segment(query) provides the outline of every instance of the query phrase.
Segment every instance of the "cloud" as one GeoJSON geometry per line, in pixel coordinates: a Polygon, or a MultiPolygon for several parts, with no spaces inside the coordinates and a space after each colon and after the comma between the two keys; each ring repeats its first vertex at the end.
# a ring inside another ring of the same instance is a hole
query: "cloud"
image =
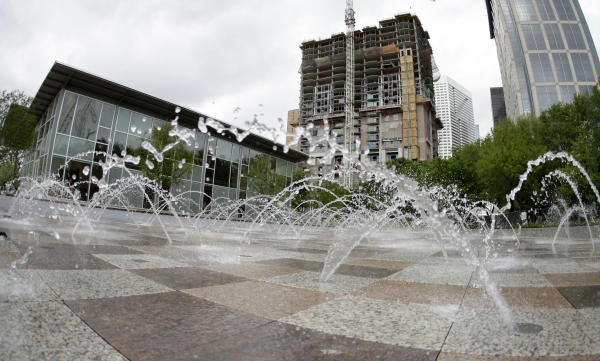
{"type": "MultiPolygon", "coordinates": [[[[299,91],[300,43],[308,39],[325,38],[344,31],[344,1],[290,0],[235,0],[207,1],[185,0],[172,1],[156,0],[103,1],[79,0],[46,1],[42,0],[5,0],[0,3],[0,64],[3,70],[0,80],[3,89],[20,89],[34,95],[55,59],[62,62],[142,91],[211,115],[226,122],[242,125],[256,114],[269,124],[276,125],[278,118],[287,118],[287,110],[298,107],[299,91]],[[232,112],[237,107],[243,110],[238,114],[232,112]]],[[[354,0],[358,28],[376,24],[381,20],[401,13],[410,12],[417,14],[430,34],[435,57],[441,71],[462,84],[473,93],[476,121],[480,123],[484,135],[491,126],[491,110],[488,87],[501,85],[494,41],[490,41],[484,0],[410,0],[390,2],[354,0]]],[[[598,21],[600,14],[595,0],[580,0],[593,34],[599,34],[598,21]]]]}

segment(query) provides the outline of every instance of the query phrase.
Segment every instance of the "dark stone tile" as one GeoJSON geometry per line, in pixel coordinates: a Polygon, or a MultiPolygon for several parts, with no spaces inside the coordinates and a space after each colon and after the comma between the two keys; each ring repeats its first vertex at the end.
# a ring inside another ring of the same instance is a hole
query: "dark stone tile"
{"type": "Polygon", "coordinates": [[[89,269],[113,269],[118,268],[111,264],[80,250],[76,246],[65,244],[42,244],[37,247],[33,247],[33,251],[29,256],[25,264],[18,267],[24,269],[41,269],[64,270],[89,269]]]}
{"type": "Polygon", "coordinates": [[[66,301],[67,305],[95,331],[130,360],[174,360],[211,359],[202,352],[207,344],[220,344],[219,339],[263,326],[271,321],[263,318],[251,316],[233,311],[223,306],[178,292],[105,299],[66,301]]]}
{"type": "Polygon", "coordinates": [[[338,274],[351,276],[373,278],[383,278],[389,276],[394,273],[398,272],[397,270],[381,268],[377,267],[359,266],[353,265],[341,264],[334,274],[338,274]]]}
{"type": "Polygon", "coordinates": [[[93,254],[142,254],[143,252],[132,249],[128,247],[123,246],[101,245],[81,245],[76,247],[83,252],[93,254]]]}
{"type": "Polygon", "coordinates": [[[202,346],[200,357],[209,360],[255,360],[259,361],[280,360],[392,360],[398,361],[407,360],[435,360],[439,352],[390,345],[374,342],[369,342],[337,335],[332,335],[277,322],[274,322],[243,333],[228,337],[216,342],[202,346]]]}
{"type": "Polygon", "coordinates": [[[129,271],[174,289],[185,289],[198,288],[247,281],[248,279],[226,274],[198,268],[162,268],[158,269],[135,269],[129,271]]]}
{"type": "Polygon", "coordinates": [[[545,274],[544,276],[556,287],[570,287],[593,286],[600,286],[600,272],[592,272],[588,273],[574,273],[552,274],[545,274]]]}
{"type": "Polygon", "coordinates": [[[600,355],[586,355],[564,356],[502,356],[498,355],[494,356],[490,355],[476,355],[441,352],[436,361],[598,361],[600,355]]]}
{"type": "Polygon", "coordinates": [[[600,286],[585,286],[581,287],[561,287],[557,288],[560,293],[577,309],[593,307],[600,307],[600,286]]]}
{"type": "Polygon", "coordinates": [[[0,253],[0,268],[9,268],[13,262],[19,259],[22,255],[18,252],[7,252],[3,253],[0,253]]]}
{"type": "Polygon", "coordinates": [[[298,247],[300,248],[284,247],[279,247],[280,250],[297,252],[313,254],[325,254],[329,251],[318,249],[310,248],[306,248],[298,247]]]}
{"type": "MultiPolygon", "coordinates": [[[[341,264],[334,274],[360,277],[377,278],[383,278],[397,272],[397,270],[381,268],[382,267],[354,266],[356,265],[341,264]]],[[[259,263],[284,267],[300,269],[308,271],[319,272],[323,269],[323,262],[310,261],[286,258],[269,260],[258,262],[259,263]]]]}
{"type": "Polygon", "coordinates": [[[257,262],[263,264],[279,266],[284,267],[300,269],[308,271],[320,272],[323,267],[323,262],[309,261],[305,260],[301,260],[289,258],[282,258],[280,259],[276,259],[257,262]]]}

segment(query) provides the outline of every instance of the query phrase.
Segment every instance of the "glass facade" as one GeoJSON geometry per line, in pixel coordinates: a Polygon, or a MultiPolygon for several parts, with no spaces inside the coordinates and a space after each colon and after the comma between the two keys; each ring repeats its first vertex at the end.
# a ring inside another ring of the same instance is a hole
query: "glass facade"
{"type": "Polygon", "coordinates": [[[585,92],[597,84],[600,73],[598,57],[586,22],[577,0],[489,0],[491,5],[489,15],[493,24],[502,78],[508,116],[514,119],[531,113],[538,114],[557,102],[571,102],[574,94],[585,92]]]}
{"type": "MultiPolygon", "coordinates": [[[[140,165],[125,162],[126,168],[114,167],[105,175],[102,169],[107,153],[121,157],[138,154],[144,141],[151,140],[153,131],[170,124],[165,120],[68,90],[61,90],[42,116],[36,128],[37,138],[35,151],[30,152],[26,157],[23,168],[23,175],[35,177],[55,176],[68,185],[79,190],[82,200],[90,200],[99,188],[90,178],[103,179],[111,185],[124,177],[143,174],[140,165]]],[[[181,159],[185,159],[186,167],[180,181],[171,185],[169,191],[178,198],[177,210],[195,213],[210,206],[211,202],[225,202],[260,194],[275,194],[291,183],[295,165],[290,161],[256,151],[236,142],[214,137],[195,129],[189,129],[193,134],[189,143],[184,143],[181,159]]],[[[139,208],[149,207],[146,190],[134,189],[126,193],[127,205],[139,208]]]]}

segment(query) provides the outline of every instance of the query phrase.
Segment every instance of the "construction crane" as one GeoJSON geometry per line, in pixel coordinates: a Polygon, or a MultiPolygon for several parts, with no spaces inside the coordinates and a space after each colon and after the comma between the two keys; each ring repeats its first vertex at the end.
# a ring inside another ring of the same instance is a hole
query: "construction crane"
{"type": "Polygon", "coordinates": [[[352,159],[352,147],[354,139],[354,61],[354,34],[356,21],[353,6],[353,0],[346,0],[345,18],[346,28],[346,68],[345,91],[345,108],[344,147],[346,154],[344,158],[346,163],[346,170],[344,173],[344,186],[349,189],[352,185],[352,165],[350,159],[352,159]]]}

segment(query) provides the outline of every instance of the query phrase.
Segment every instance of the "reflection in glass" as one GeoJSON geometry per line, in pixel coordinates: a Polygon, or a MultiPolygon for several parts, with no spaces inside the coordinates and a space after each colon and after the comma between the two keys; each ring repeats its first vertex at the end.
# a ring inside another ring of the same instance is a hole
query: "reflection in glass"
{"type": "Polygon", "coordinates": [[[558,97],[557,92],[555,86],[536,86],[537,93],[539,106],[541,112],[549,108],[554,104],[558,103],[558,97]]]}
{"type": "Polygon", "coordinates": [[[594,75],[591,65],[590,59],[588,53],[571,53],[572,60],[576,75],[577,81],[582,82],[595,82],[594,75]]]}
{"type": "Polygon", "coordinates": [[[552,53],[554,63],[558,78],[558,81],[563,82],[569,82],[573,81],[573,77],[567,54],[565,53],[552,53]]]}
{"type": "Polygon", "coordinates": [[[66,155],[67,153],[67,149],[68,145],[69,137],[61,134],[57,134],[56,137],[54,147],[54,154],[61,155],[66,155]]]}
{"type": "Polygon", "coordinates": [[[91,153],[94,149],[95,142],[90,141],[76,138],[72,137],[69,144],[68,157],[76,157],[81,159],[90,160],[90,162],[93,157],[91,153]]]}
{"type": "Polygon", "coordinates": [[[111,104],[105,103],[103,103],[101,116],[100,121],[100,125],[102,126],[110,129],[112,127],[113,117],[114,119],[115,106],[111,104]]]}
{"type": "Polygon", "coordinates": [[[119,108],[119,111],[117,121],[116,129],[125,133],[129,132],[129,123],[132,111],[123,108],[119,108]]]}
{"type": "Polygon", "coordinates": [[[215,175],[214,184],[227,187],[229,186],[230,166],[230,162],[226,160],[217,158],[215,170],[215,175]]]}
{"type": "Polygon", "coordinates": [[[61,112],[59,119],[58,132],[69,135],[72,121],[74,115],[77,96],[70,92],[65,92],[63,104],[61,112]]]}
{"type": "Polygon", "coordinates": [[[71,135],[77,137],[91,140],[95,140],[98,123],[102,106],[100,102],[94,100],[88,97],[80,96],[78,102],[74,120],[71,132],[71,135]]]}
{"type": "Polygon", "coordinates": [[[227,141],[222,139],[218,139],[217,148],[217,157],[223,159],[227,160],[231,160],[232,143],[231,145],[231,143],[227,141]]]}

